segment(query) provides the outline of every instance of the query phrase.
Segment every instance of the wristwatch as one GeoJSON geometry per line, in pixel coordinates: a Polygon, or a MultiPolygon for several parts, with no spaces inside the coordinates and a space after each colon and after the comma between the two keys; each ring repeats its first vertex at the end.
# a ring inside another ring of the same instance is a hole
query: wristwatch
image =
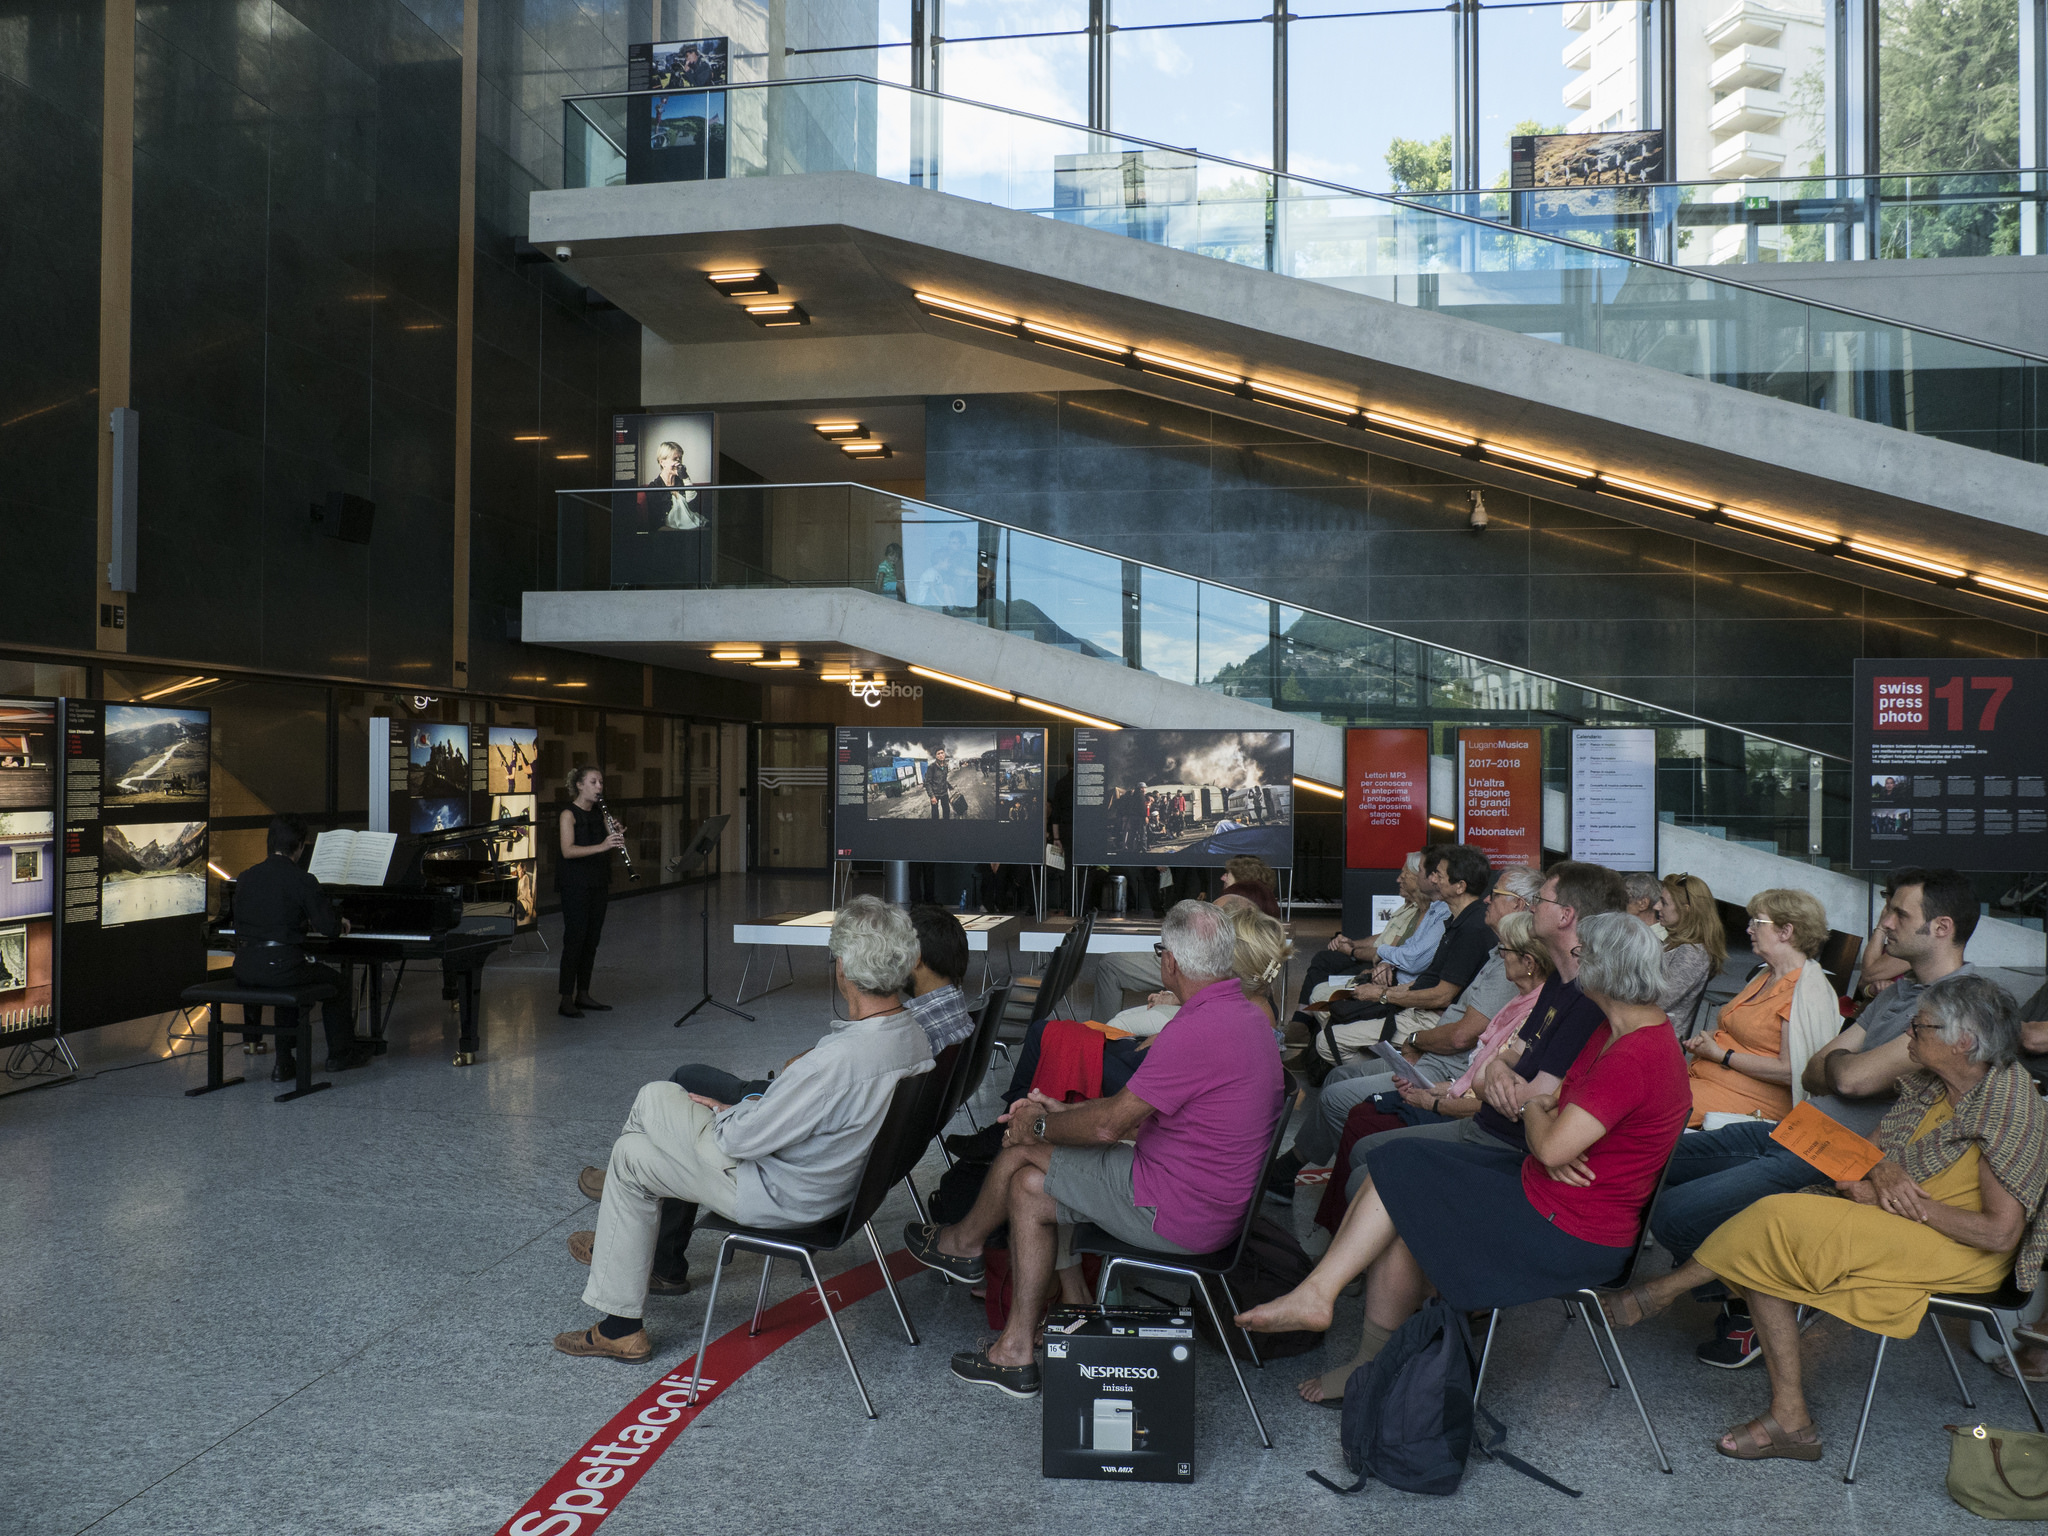
{"type": "Polygon", "coordinates": [[[1042,1115],[1034,1122],[1034,1135],[1039,1142],[1045,1142],[1048,1121],[1042,1115]]]}

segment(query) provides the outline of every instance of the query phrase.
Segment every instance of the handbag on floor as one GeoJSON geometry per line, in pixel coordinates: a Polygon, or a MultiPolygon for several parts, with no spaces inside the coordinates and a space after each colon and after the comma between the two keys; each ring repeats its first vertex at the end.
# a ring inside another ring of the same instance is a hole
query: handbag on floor
{"type": "Polygon", "coordinates": [[[2032,1432],[1990,1428],[1981,1423],[1971,1426],[1945,1425],[1951,1436],[1950,1457],[1946,1485],[1950,1496],[1965,1509],[1985,1519],[2048,1520],[2048,1436],[2032,1432]]]}

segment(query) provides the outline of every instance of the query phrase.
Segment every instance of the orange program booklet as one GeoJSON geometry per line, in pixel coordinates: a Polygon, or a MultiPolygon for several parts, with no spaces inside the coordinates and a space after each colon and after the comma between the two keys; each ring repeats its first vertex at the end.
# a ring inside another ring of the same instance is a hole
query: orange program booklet
{"type": "Polygon", "coordinates": [[[1832,1180],[1860,1181],[1885,1156],[1877,1145],[1840,1124],[1808,1101],[1802,1101],[1770,1132],[1772,1137],[1832,1180]]]}

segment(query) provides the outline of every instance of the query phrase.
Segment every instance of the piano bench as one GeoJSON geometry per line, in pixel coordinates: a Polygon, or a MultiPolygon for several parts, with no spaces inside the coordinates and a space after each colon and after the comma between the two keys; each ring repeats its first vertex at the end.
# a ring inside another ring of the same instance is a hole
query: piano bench
{"type": "Polygon", "coordinates": [[[335,998],[339,991],[332,983],[318,982],[296,987],[263,987],[246,985],[230,976],[185,988],[180,999],[186,1007],[205,1006],[208,1010],[207,1051],[207,1081],[203,1086],[185,1091],[187,1096],[196,1096],[241,1083],[242,1077],[224,1077],[224,1038],[231,1030],[244,1036],[265,1033],[296,1035],[297,1082],[292,1090],[275,1096],[277,1102],[284,1102],[332,1087],[331,1082],[312,1082],[312,1010],[315,1005],[335,998]],[[238,1026],[224,1026],[220,1010],[225,1003],[242,1007],[244,1021],[238,1026]],[[271,1022],[263,1022],[265,1009],[273,1010],[271,1022]]]}

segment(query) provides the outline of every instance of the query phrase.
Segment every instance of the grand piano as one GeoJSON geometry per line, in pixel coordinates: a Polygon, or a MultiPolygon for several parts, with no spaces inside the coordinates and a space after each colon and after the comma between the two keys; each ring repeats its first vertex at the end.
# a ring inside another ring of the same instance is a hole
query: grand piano
{"type": "MultiPolygon", "coordinates": [[[[511,942],[521,921],[515,867],[497,862],[492,853],[531,822],[521,816],[399,839],[385,886],[323,885],[338,914],[349,922],[351,931],[342,937],[307,936],[305,951],[341,970],[350,1006],[357,995],[356,967],[367,967],[372,1049],[383,1055],[387,1018],[411,959],[440,962],[443,998],[455,1006],[460,1026],[455,1066],[473,1065],[480,1047],[482,973],[488,956],[511,942]],[[386,1002],[384,966],[394,961],[400,966],[386,1002]],[[481,857],[464,854],[482,844],[481,857]]],[[[229,881],[212,937],[219,946],[233,948],[236,936],[233,914],[234,882],[229,881]]]]}

